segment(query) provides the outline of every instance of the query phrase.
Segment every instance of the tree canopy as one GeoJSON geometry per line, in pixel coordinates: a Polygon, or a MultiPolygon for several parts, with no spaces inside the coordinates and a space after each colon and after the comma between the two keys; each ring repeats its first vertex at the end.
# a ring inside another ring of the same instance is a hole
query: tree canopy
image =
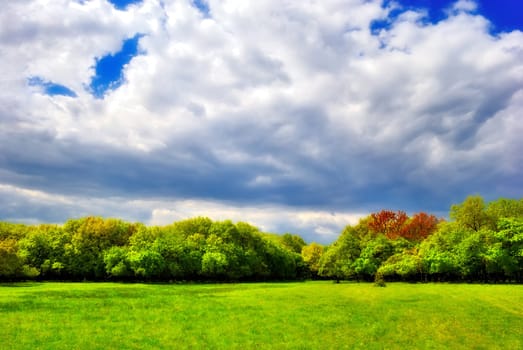
{"type": "Polygon", "coordinates": [[[523,200],[501,198],[486,204],[481,195],[467,197],[463,202],[451,206],[448,222],[424,211],[410,216],[400,210],[383,210],[364,217],[355,225],[347,225],[333,243],[327,246],[313,242],[308,244],[297,234],[286,233],[281,235],[263,232],[246,222],[214,221],[205,217],[190,218],[164,226],[148,226],[112,218],[88,217],[69,220],[62,225],[28,225],[0,222],[0,280],[39,279],[77,280],[184,281],[188,280],[237,281],[288,280],[311,278],[370,280],[376,279],[422,281],[500,281],[523,282],[523,200]]]}

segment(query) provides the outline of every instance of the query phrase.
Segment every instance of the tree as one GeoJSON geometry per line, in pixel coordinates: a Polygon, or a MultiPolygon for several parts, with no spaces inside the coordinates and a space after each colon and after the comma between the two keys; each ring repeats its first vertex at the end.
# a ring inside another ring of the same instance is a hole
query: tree
{"type": "Polygon", "coordinates": [[[224,221],[216,221],[212,223],[208,231],[208,235],[214,235],[221,238],[225,242],[240,242],[241,240],[240,234],[238,230],[234,224],[229,219],[224,221]]]}
{"type": "Polygon", "coordinates": [[[498,230],[498,221],[503,218],[523,218],[523,199],[518,200],[514,199],[501,198],[494,201],[488,203],[486,209],[486,213],[488,217],[489,223],[489,228],[493,230],[498,230]]]}
{"type": "Polygon", "coordinates": [[[281,236],[281,242],[283,246],[291,251],[296,253],[301,254],[302,250],[303,247],[306,246],[306,242],[300,236],[288,233],[286,233],[281,236]]]}
{"type": "Polygon", "coordinates": [[[108,276],[113,277],[118,279],[123,278],[127,278],[133,275],[133,271],[132,271],[128,257],[129,253],[129,249],[125,247],[114,246],[104,252],[104,258],[105,269],[108,276]]]}
{"type": "Polygon", "coordinates": [[[40,276],[46,276],[51,267],[50,262],[50,258],[52,254],[52,250],[50,242],[51,234],[48,232],[56,228],[51,225],[41,225],[34,227],[28,231],[27,235],[18,242],[19,251],[19,255],[25,263],[37,269],[40,276]]]}
{"type": "MultiPolygon", "coordinates": [[[[0,223],[0,278],[17,278],[40,273],[43,278],[77,279],[127,279],[136,278],[148,280],[194,280],[203,278],[225,280],[291,279],[304,277],[308,269],[301,255],[288,248],[280,239],[272,241],[255,227],[245,223],[234,224],[229,220],[214,222],[207,218],[196,218],[186,220],[162,227],[157,226],[147,227],[142,224],[130,224],[117,219],[105,219],[98,217],[85,217],[67,221],[63,226],[53,225],[30,226],[0,223]]],[[[301,246],[304,242],[298,235],[285,236],[286,242],[301,246]]]]}
{"type": "Polygon", "coordinates": [[[371,218],[368,223],[369,229],[375,234],[381,234],[385,235],[388,239],[396,239],[401,237],[404,226],[409,218],[406,213],[402,211],[398,211],[396,212],[388,210],[383,210],[379,212],[371,214],[371,218]]]}
{"type": "Polygon", "coordinates": [[[191,279],[195,279],[202,274],[201,271],[203,254],[205,253],[205,236],[199,233],[195,233],[187,237],[183,245],[183,250],[185,254],[180,262],[183,266],[184,274],[185,277],[191,279]]]}
{"type": "Polygon", "coordinates": [[[239,222],[235,225],[239,234],[240,240],[239,245],[243,248],[243,253],[241,257],[240,266],[242,270],[242,275],[244,279],[254,280],[259,279],[266,279],[271,275],[267,264],[264,259],[266,246],[265,239],[260,231],[255,227],[247,223],[239,222]]]}
{"type": "Polygon", "coordinates": [[[128,254],[128,258],[129,264],[131,268],[135,275],[141,278],[148,280],[157,279],[162,276],[165,266],[165,262],[163,258],[160,253],[151,247],[151,248],[143,250],[135,251],[131,250],[128,254]]]}
{"type": "Polygon", "coordinates": [[[473,231],[463,237],[463,239],[459,243],[455,245],[453,251],[458,270],[458,271],[463,279],[471,281],[487,281],[487,243],[488,239],[486,238],[492,233],[485,229],[478,231],[473,231]]]}
{"type": "Polygon", "coordinates": [[[495,233],[498,243],[496,247],[499,252],[496,257],[496,261],[507,277],[514,279],[519,282],[523,282],[523,218],[502,218],[499,222],[499,231],[495,233]]]}
{"type": "Polygon", "coordinates": [[[113,246],[122,246],[127,244],[131,236],[138,226],[126,223],[118,219],[104,219],[100,217],[86,217],[79,219],[73,219],[66,222],[63,229],[67,232],[71,234],[71,246],[67,250],[70,255],[70,260],[68,265],[68,269],[70,273],[78,278],[99,279],[105,277],[105,266],[103,258],[103,252],[113,246]]]}
{"type": "Polygon", "coordinates": [[[5,222],[0,222],[0,240],[11,239],[17,241],[21,239],[27,235],[28,230],[31,228],[23,224],[17,224],[5,222]]]}
{"type": "Polygon", "coordinates": [[[452,280],[459,278],[459,270],[458,261],[455,250],[458,245],[462,242],[465,237],[471,233],[471,230],[460,226],[454,222],[440,224],[436,232],[423,241],[419,246],[419,254],[422,260],[423,270],[428,276],[435,280],[452,280]]]}
{"type": "Polygon", "coordinates": [[[400,235],[405,238],[409,240],[417,241],[421,241],[426,238],[430,235],[434,233],[440,220],[438,220],[436,216],[432,215],[422,212],[420,212],[412,216],[407,222],[402,229],[400,235]]]}
{"type": "Polygon", "coordinates": [[[202,273],[206,276],[213,279],[220,279],[224,278],[227,272],[227,268],[229,263],[226,255],[218,251],[208,251],[203,255],[202,260],[202,273]]]}
{"type": "Polygon", "coordinates": [[[197,218],[192,218],[180,221],[173,223],[174,228],[184,236],[186,237],[195,234],[201,234],[207,236],[211,226],[213,224],[212,220],[206,217],[195,217],[197,218]]]}
{"type": "Polygon", "coordinates": [[[298,275],[296,262],[302,258],[297,254],[289,251],[280,245],[275,243],[269,239],[265,239],[264,242],[261,254],[263,261],[266,265],[270,273],[269,277],[273,279],[283,280],[288,279],[295,279],[298,275]]]}
{"type": "Polygon", "coordinates": [[[22,258],[18,254],[18,242],[14,239],[10,238],[8,239],[0,240],[0,280],[8,280],[27,277],[32,278],[38,276],[39,272],[34,268],[25,264],[22,258]]]}
{"type": "Polygon", "coordinates": [[[391,256],[381,265],[377,271],[377,276],[399,278],[403,280],[415,280],[420,278],[422,273],[422,260],[418,253],[417,249],[410,250],[406,250],[401,253],[398,253],[391,256]]]}
{"type": "Polygon", "coordinates": [[[185,279],[189,276],[195,276],[200,271],[201,265],[201,256],[200,254],[196,260],[192,254],[192,248],[189,243],[181,235],[171,233],[169,234],[163,234],[158,236],[151,245],[152,249],[160,253],[164,261],[164,269],[162,272],[162,277],[171,280],[171,279],[180,280],[185,279]]]}
{"type": "Polygon", "coordinates": [[[319,275],[336,279],[338,281],[344,279],[354,278],[356,276],[356,272],[354,269],[354,261],[360,256],[360,240],[355,229],[351,226],[347,226],[343,231],[338,239],[334,243],[329,246],[320,259],[319,275]]]}
{"type": "Polygon", "coordinates": [[[17,254],[17,241],[13,239],[7,239],[3,240],[0,240],[0,279],[6,279],[18,277],[22,275],[23,269],[23,265],[22,261],[17,254]]]}
{"type": "Polygon", "coordinates": [[[221,280],[229,278],[232,279],[237,279],[242,276],[239,267],[239,255],[243,255],[241,249],[232,242],[230,240],[238,236],[236,228],[231,224],[224,222],[223,224],[211,226],[211,231],[217,233],[212,233],[206,238],[205,252],[202,258],[202,266],[201,268],[202,274],[208,278],[221,280]],[[221,226],[222,230],[214,229],[221,226]],[[230,241],[227,242],[221,235],[230,241]]]}
{"type": "Polygon", "coordinates": [[[353,263],[355,273],[360,277],[367,280],[372,280],[376,272],[383,262],[389,258],[394,253],[391,241],[381,234],[372,239],[362,243],[361,247],[361,251],[358,258],[353,263]]]}
{"type": "Polygon", "coordinates": [[[320,266],[320,261],[322,256],[324,252],[324,246],[321,245],[315,242],[310,243],[312,244],[307,245],[302,248],[301,255],[310,272],[312,273],[312,277],[317,277],[319,272],[320,266]]]}
{"type": "Polygon", "coordinates": [[[489,222],[489,218],[486,212],[485,204],[483,198],[478,195],[473,196],[468,196],[463,203],[452,205],[450,212],[450,218],[456,221],[458,225],[475,231],[479,231],[482,228],[487,226],[489,222]]]}

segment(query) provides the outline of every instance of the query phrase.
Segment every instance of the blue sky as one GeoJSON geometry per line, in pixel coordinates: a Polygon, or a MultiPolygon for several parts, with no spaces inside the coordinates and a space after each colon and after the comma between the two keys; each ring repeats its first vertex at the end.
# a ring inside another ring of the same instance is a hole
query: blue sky
{"type": "Polygon", "coordinates": [[[451,204],[462,201],[468,194],[481,194],[488,200],[502,197],[523,197],[523,122],[523,7],[518,0],[481,1],[375,0],[274,1],[206,0],[81,1],[75,0],[47,3],[36,1],[8,2],[0,15],[0,61],[4,73],[0,98],[0,220],[28,222],[62,222],[71,217],[99,215],[158,225],[198,215],[251,222],[266,231],[299,233],[309,241],[332,242],[345,225],[379,209],[400,209],[413,213],[424,210],[445,217],[451,204]]]}

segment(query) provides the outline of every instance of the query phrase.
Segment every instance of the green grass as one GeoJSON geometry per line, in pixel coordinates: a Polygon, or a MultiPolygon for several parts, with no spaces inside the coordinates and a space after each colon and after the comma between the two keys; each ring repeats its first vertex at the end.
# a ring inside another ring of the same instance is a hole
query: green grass
{"type": "Polygon", "coordinates": [[[182,348],[201,349],[407,349],[523,349],[523,285],[409,284],[389,283],[386,288],[378,288],[370,284],[319,282],[281,283],[178,285],[95,283],[25,283],[0,285],[0,349],[178,349],[182,348]]]}

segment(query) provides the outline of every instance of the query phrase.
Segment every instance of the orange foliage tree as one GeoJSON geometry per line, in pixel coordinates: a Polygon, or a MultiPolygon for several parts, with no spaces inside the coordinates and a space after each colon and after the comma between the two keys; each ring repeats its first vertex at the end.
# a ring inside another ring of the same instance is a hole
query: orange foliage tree
{"type": "Polygon", "coordinates": [[[434,233],[440,220],[435,216],[431,214],[430,215],[424,212],[420,212],[412,216],[412,217],[406,224],[403,228],[401,235],[405,238],[411,240],[419,241],[424,239],[433,233],[434,233]]]}
{"type": "Polygon", "coordinates": [[[397,239],[401,237],[409,240],[416,241],[422,240],[432,234],[436,230],[439,220],[433,215],[422,212],[415,214],[410,218],[405,212],[401,211],[382,210],[381,212],[370,214],[370,219],[367,225],[371,232],[375,234],[383,234],[389,239],[397,239]]]}
{"type": "Polygon", "coordinates": [[[387,238],[392,239],[396,239],[402,236],[402,232],[405,225],[408,219],[408,217],[406,213],[402,211],[381,210],[380,212],[371,214],[371,218],[368,223],[368,226],[371,231],[376,234],[384,234],[387,238]]]}

